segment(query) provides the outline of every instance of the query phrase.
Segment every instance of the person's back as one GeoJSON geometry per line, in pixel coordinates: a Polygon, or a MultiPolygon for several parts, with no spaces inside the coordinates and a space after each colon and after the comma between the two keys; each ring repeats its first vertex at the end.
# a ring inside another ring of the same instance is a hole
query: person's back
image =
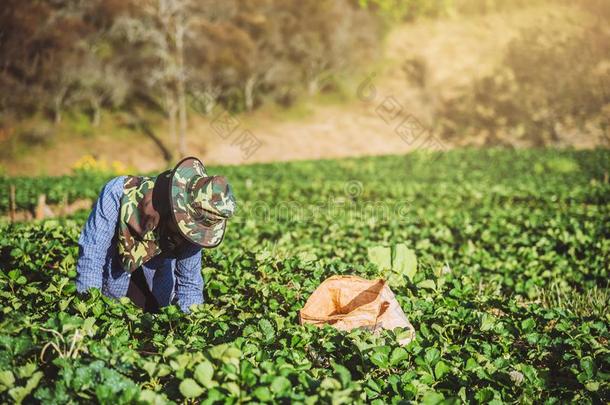
{"type": "Polygon", "coordinates": [[[76,284],[78,292],[82,293],[92,288],[99,288],[104,295],[114,298],[128,297],[137,305],[147,311],[156,312],[158,308],[176,302],[185,313],[191,305],[203,303],[203,281],[201,273],[201,249],[218,246],[223,238],[227,221],[234,213],[236,205],[232,190],[224,177],[208,176],[202,163],[197,158],[188,158],[183,160],[172,170],[155,177],[133,176],[123,176],[112,179],[104,186],[79,238],[79,253],[76,284]]]}

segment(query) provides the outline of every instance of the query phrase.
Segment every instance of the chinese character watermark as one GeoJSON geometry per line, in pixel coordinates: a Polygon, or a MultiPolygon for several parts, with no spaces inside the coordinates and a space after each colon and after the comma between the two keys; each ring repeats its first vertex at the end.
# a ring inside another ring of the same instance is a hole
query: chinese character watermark
{"type": "MultiPolygon", "coordinates": [[[[241,152],[244,160],[250,159],[264,144],[251,130],[244,128],[240,119],[234,114],[223,108],[222,107],[209,123],[210,128],[217,136],[226,141],[230,141],[231,146],[237,147],[241,152]]],[[[195,92],[196,104],[202,112],[209,113],[213,111],[217,104],[218,94],[213,94],[207,91],[195,92]]]]}
{"type": "Polygon", "coordinates": [[[428,129],[413,115],[408,112],[394,95],[385,96],[379,103],[378,99],[382,98],[373,82],[375,74],[371,74],[364,79],[360,84],[356,93],[358,98],[362,101],[369,103],[373,102],[378,103],[376,107],[375,112],[379,118],[392,128],[395,134],[408,145],[419,149],[423,149],[437,152],[441,152],[447,149],[446,145],[428,129]]]}

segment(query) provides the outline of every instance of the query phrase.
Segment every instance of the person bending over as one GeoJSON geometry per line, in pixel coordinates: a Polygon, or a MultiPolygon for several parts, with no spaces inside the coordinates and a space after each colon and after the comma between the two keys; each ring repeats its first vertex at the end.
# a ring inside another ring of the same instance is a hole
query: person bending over
{"type": "Polygon", "coordinates": [[[147,312],[157,312],[161,307],[177,303],[183,312],[189,312],[190,305],[203,303],[203,281],[201,271],[201,249],[217,247],[222,241],[225,233],[227,221],[235,212],[236,202],[232,189],[224,176],[208,176],[202,162],[193,156],[179,162],[174,169],[166,171],[155,177],[131,176],[122,176],[112,179],[104,186],[80,235],[76,285],[78,293],[83,293],[92,288],[99,288],[105,296],[115,298],[128,297],[138,306],[147,312]]]}

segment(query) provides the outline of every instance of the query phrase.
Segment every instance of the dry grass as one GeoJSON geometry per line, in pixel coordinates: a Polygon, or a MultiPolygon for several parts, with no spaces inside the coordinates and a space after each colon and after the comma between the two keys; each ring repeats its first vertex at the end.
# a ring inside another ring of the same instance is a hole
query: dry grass
{"type": "Polygon", "coordinates": [[[588,290],[584,291],[577,291],[562,281],[557,280],[542,288],[538,288],[539,301],[545,308],[558,308],[575,315],[579,317],[592,317],[601,318],[608,317],[610,313],[610,288],[595,286],[588,290]]]}

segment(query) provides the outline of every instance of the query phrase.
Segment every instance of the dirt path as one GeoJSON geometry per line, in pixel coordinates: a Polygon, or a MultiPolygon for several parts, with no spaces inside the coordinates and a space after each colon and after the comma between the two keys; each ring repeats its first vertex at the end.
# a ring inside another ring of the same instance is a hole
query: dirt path
{"type": "MultiPolygon", "coordinates": [[[[418,148],[446,149],[452,146],[430,138],[425,130],[433,122],[433,106],[439,97],[446,97],[474,79],[488,73],[500,62],[505,45],[524,27],[536,25],[578,12],[576,8],[548,4],[509,12],[464,18],[423,21],[398,27],[386,39],[384,61],[368,76],[364,75],[347,90],[348,102],[342,104],[322,105],[304,100],[308,112],[305,117],[283,119],[264,110],[238,117],[240,124],[232,135],[221,129],[220,121],[212,122],[208,118],[190,117],[189,153],[198,156],[209,164],[230,164],[402,153],[418,148]],[[408,125],[397,132],[396,128],[404,117],[411,117],[408,125]]],[[[135,136],[125,139],[109,136],[75,140],[52,148],[40,149],[10,165],[5,165],[9,174],[46,172],[52,174],[69,171],[70,164],[86,154],[93,153],[106,160],[119,160],[139,170],[148,171],[164,166],[158,152],[149,140],[135,136]]]]}

